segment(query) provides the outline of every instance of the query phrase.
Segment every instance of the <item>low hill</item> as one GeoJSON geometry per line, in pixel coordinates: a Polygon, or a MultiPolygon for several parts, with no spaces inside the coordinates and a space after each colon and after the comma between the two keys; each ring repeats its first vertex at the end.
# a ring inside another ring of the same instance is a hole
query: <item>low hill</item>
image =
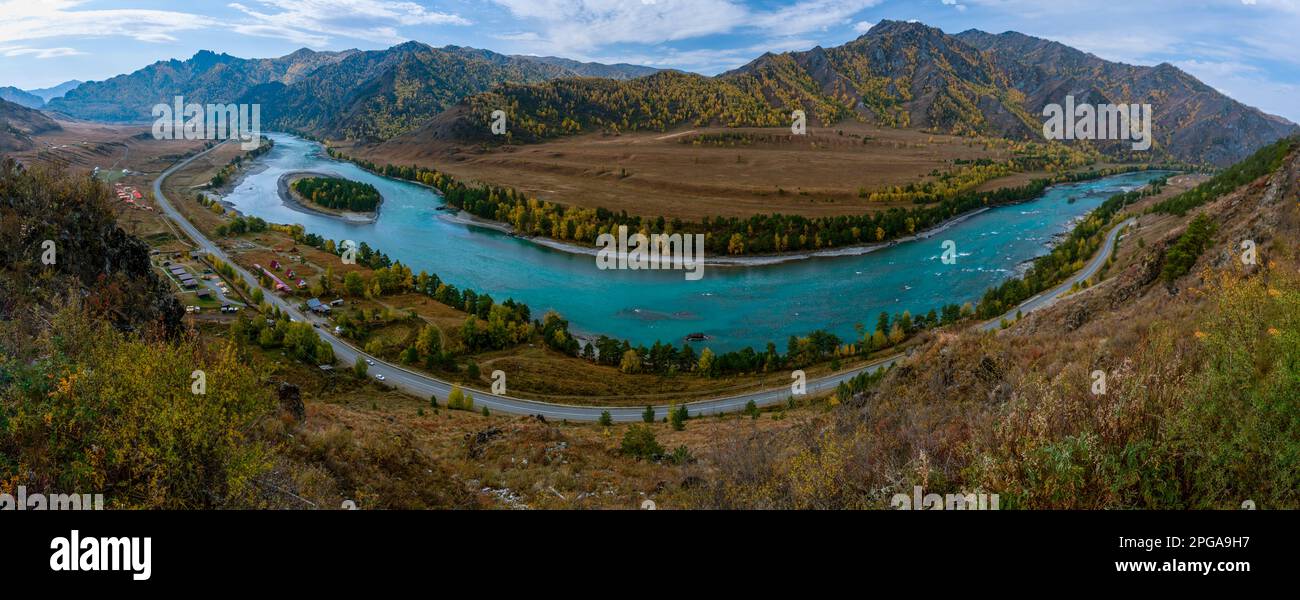
{"type": "Polygon", "coordinates": [[[11,152],[29,149],[33,146],[32,136],[51,131],[56,131],[61,129],[60,125],[42,112],[0,99],[0,152],[11,152]]]}

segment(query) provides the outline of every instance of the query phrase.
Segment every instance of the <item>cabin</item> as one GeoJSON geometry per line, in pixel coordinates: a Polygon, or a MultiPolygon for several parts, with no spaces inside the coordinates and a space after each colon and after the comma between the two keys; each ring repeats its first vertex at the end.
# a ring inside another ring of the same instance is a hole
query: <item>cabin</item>
{"type": "MultiPolygon", "coordinates": [[[[257,264],[253,264],[254,268],[267,276],[273,282],[275,291],[288,293],[292,290],[281,280],[275,275],[266,269],[257,264]]],[[[274,262],[271,264],[279,264],[274,262]]]]}
{"type": "Polygon", "coordinates": [[[329,306],[324,304],[317,298],[308,299],[307,305],[308,309],[313,312],[320,315],[328,315],[331,310],[329,306]]]}

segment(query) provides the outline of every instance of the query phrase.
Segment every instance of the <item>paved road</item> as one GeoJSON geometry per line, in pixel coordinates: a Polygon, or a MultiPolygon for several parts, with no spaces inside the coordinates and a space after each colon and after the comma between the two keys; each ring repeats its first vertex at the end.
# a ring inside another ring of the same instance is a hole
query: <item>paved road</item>
{"type": "MultiPolygon", "coordinates": [[[[317,334],[332,347],[339,362],[351,367],[357,360],[366,359],[373,363],[369,368],[370,375],[383,374],[387,384],[421,398],[436,395],[440,403],[445,403],[453,384],[412,371],[365,354],[333,334],[327,323],[303,313],[296,304],[264,289],[265,298],[294,319],[321,324],[317,334]]],[[[608,407],[555,404],[518,398],[471,389],[476,407],[486,407],[493,412],[544,416],[549,419],[565,419],[575,421],[596,421],[603,411],[608,411],[615,422],[633,422],[641,420],[644,407],[608,407]]],[[[162,211],[177,223],[202,251],[213,255],[230,264],[238,275],[254,287],[260,286],[257,277],[239,266],[222,250],[179,213],[162,192],[162,182],[170,175],[211,150],[207,150],[181,161],[166,170],[154,181],[153,188],[155,199],[162,211]]],[[[775,389],[687,403],[689,414],[696,416],[740,411],[751,401],[760,407],[785,403],[790,396],[790,386],[775,389]]],[[[1092,276],[1110,255],[1114,240],[1123,224],[1111,231],[1101,252],[1082,272],[1051,291],[1025,302],[1018,310],[1028,312],[1048,305],[1071,287],[1074,282],[1092,276]]],[[[813,395],[830,391],[863,372],[873,372],[897,363],[905,356],[900,354],[866,365],[807,382],[807,393],[813,395]]],[[[670,406],[656,405],[656,418],[667,416],[670,406]]],[[[1000,323],[996,320],[980,326],[985,330],[995,329],[1000,323]]]]}
{"type": "Polygon", "coordinates": [[[1136,222],[1136,217],[1131,217],[1110,230],[1101,249],[1084,268],[1062,283],[1048,291],[1027,300],[1001,317],[985,322],[979,326],[981,330],[990,331],[1000,328],[1002,319],[1014,320],[1017,313],[1025,314],[1050,306],[1070,291],[1074,284],[1090,278],[1096,274],[1110,257],[1113,251],[1115,242],[1122,230],[1126,227],[1136,222]]]}

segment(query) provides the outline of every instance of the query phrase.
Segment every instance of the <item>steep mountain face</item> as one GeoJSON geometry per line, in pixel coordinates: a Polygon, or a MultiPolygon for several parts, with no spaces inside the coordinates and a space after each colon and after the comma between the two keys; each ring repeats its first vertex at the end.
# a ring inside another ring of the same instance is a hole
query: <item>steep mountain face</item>
{"type": "MultiPolygon", "coordinates": [[[[913,127],[961,135],[980,135],[1041,141],[1045,104],[1064,104],[1067,94],[1087,103],[1150,103],[1154,110],[1155,151],[1136,158],[1227,165],[1275,139],[1300,131],[1297,125],[1238,103],[1171,65],[1140,67],[1108,62],[1058,43],[1013,33],[994,35],[973,31],[954,36],[918,23],[883,21],[858,39],[838,47],[762,56],[749,64],[711,79],[660,78],[655,86],[646,84],[660,75],[628,81],[597,84],[558,81],[539,86],[506,86],[483,98],[472,98],[457,115],[466,124],[440,119],[422,133],[444,138],[463,131],[467,141],[482,141],[482,126],[493,108],[511,108],[512,141],[529,141],[592,130],[660,130],[682,125],[767,126],[788,121],[791,110],[805,110],[811,123],[824,125],[854,119],[889,127],[913,127]]],[[[1132,150],[1128,142],[1081,142],[1125,159],[1132,150]]]]}
{"type": "Polygon", "coordinates": [[[661,70],[655,68],[624,63],[612,64],[606,64],[590,62],[581,62],[565,58],[548,56],[544,57],[520,55],[516,55],[512,58],[546,64],[560,68],[576,76],[624,80],[653,75],[661,70]]]}
{"type": "Polygon", "coordinates": [[[1145,103],[1153,105],[1155,142],[1179,159],[1221,165],[1232,163],[1272,140],[1300,131],[1295,124],[1245,105],[1222,94],[1167,62],[1151,68],[1110,62],[1059,43],[1013,32],[995,35],[971,29],[954,37],[981,50],[1007,73],[1012,87],[1024,95],[1024,105],[1031,113],[1040,114],[1043,106],[1052,103],[1062,104],[1067,94],[1096,103],[1145,103]]]}
{"type": "Polygon", "coordinates": [[[697,126],[772,126],[788,123],[792,110],[804,110],[812,124],[827,125],[851,118],[890,127],[920,127],[951,133],[991,135],[1026,139],[1041,131],[1041,123],[1024,109],[1020,93],[1009,86],[1006,72],[979,50],[939,30],[916,23],[884,21],[858,39],[839,47],[765,55],[738,69],[710,78],[685,74],[662,73],[625,82],[557,81],[538,86],[504,87],[482,97],[472,98],[454,123],[448,116],[437,120],[420,135],[483,141],[483,124],[492,110],[503,107],[511,108],[511,141],[536,141],[550,137],[598,129],[615,131],[662,130],[685,124],[697,126]]]}
{"type": "Polygon", "coordinates": [[[83,82],[79,80],[71,80],[52,87],[27,90],[28,93],[41,98],[46,104],[55,98],[62,97],[68,92],[77,87],[83,82]]]}
{"type": "Polygon", "coordinates": [[[202,50],[187,60],[162,61],[127,75],[122,75],[100,82],[88,82],[51,101],[48,108],[78,118],[115,122],[131,122],[151,119],[151,108],[158,103],[170,103],[176,95],[184,96],[187,102],[206,103],[233,103],[255,86],[272,82],[291,84],[323,65],[333,63],[352,55],[357,51],[319,52],[303,49],[283,57],[271,59],[244,59],[202,50]]]}
{"type": "Polygon", "coordinates": [[[408,42],[386,50],[360,52],[317,70],[307,77],[293,83],[273,82],[251,89],[241,101],[262,104],[264,126],[310,132],[318,135],[359,139],[384,139],[408,131],[470,95],[483,92],[505,82],[534,83],[575,74],[562,67],[476,49],[451,46],[435,48],[416,42],[408,42]]]}
{"type": "Polygon", "coordinates": [[[0,99],[0,152],[8,152],[26,150],[33,146],[31,136],[50,131],[55,131],[62,129],[55,121],[39,111],[0,99]]]}
{"type": "Polygon", "coordinates": [[[931,128],[954,133],[979,133],[1021,137],[1031,132],[1032,122],[1008,91],[1004,73],[979,52],[940,30],[915,23],[884,21],[858,39],[838,47],[775,55],[767,54],[744,67],[720,76],[776,106],[787,107],[801,106],[825,125],[849,118],[860,118],[886,126],[931,128]]]}

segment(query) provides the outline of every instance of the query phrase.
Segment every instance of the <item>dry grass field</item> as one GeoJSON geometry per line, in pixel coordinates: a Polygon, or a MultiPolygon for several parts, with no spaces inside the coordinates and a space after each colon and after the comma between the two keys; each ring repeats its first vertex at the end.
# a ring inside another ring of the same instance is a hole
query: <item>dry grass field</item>
{"type": "MultiPolygon", "coordinates": [[[[1006,160],[1013,155],[1005,142],[884,128],[854,123],[831,129],[810,127],[806,136],[793,136],[788,129],[722,128],[685,129],[666,134],[644,133],[618,135],[590,134],[534,145],[489,148],[465,148],[408,136],[370,147],[335,145],[346,154],[384,164],[416,164],[448,172],[460,179],[514,187],[536,197],[564,204],[694,220],[706,217],[779,213],[812,216],[848,215],[911,205],[868,201],[860,193],[935,179],[933,175],[961,168],[953,161],[1006,160]]],[[[993,188],[1024,184],[1035,175],[1030,174],[989,181],[983,187],[993,188]]]]}

